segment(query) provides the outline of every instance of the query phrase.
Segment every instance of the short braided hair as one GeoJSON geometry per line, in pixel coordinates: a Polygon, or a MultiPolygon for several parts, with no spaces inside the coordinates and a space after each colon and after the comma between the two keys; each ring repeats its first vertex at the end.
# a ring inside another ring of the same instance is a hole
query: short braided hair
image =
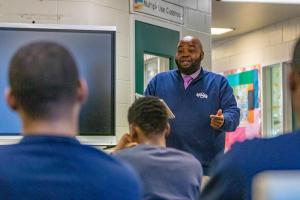
{"type": "Polygon", "coordinates": [[[168,122],[168,117],[165,105],[163,104],[159,98],[151,96],[146,96],[148,97],[142,97],[138,99],[133,103],[129,109],[128,114],[128,120],[129,124],[135,124],[143,130],[147,135],[160,134],[163,132],[168,122]]]}

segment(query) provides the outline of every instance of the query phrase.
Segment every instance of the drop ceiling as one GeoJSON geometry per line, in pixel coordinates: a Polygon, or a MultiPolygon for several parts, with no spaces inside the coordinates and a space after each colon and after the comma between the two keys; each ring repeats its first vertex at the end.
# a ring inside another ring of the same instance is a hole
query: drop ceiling
{"type": "Polygon", "coordinates": [[[234,28],[235,31],[222,35],[217,36],[213,36],[213,41],[216,41],[243,34],[274,24],[296,17],[300,17],[300,5],[269,4],[249,3],[237,3],[221,2],[213,0],[212,7],[212,27],[229,28],[234,28]]]}

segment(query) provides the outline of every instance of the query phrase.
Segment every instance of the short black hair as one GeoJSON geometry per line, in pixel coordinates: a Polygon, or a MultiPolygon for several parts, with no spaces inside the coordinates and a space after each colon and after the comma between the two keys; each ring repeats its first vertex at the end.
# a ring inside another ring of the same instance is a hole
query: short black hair
{"type": "Polygon", "coordinates": [[[68,106],[75,102],[76,94],[79,78],[77,67],[75,61],[69,51],[64,47],[56,43],[43,41],[37,41],[39,42],[34,42],[21,47],[12,57],[9,68],[9,81],[12,93],[15,96],[16,100],[29,117],[33,118],[38,117],[49,117],[53,114],[56,107],[60,105],[64,105],[68,106]]]}
{"type": "Polygon", "coordinates": [[[292,61],[292,67],[298,71],[299,73],[300,71],[300,40],[299,38],[294,48],[294,51],[292,61]]]}
{"type": "Polygon", "coordinates": [[[128,114],[128,120],[129,124],[135,124],[143,130],[148,136],[151,134],[161,134],[164,130],[168,122],[168,117],[165,105],[163,104],[159,98],[151,96],[146,96],[148,97],[142,97],[138,99],[133,103],[129,109],[128,114]]]}

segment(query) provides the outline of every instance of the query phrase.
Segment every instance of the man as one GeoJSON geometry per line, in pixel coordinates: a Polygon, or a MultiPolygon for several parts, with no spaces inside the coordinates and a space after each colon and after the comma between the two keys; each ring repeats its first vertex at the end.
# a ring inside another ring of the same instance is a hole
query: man
{"type": "Polygon", "coordinates": [[[170,121],[171,129],[171,133],[167,140],[167,146],[172,147],[191,153],[201,162],[205,175],[208,175],[211,162],[217,154],[224,151],[225,136],[224,131],[234,131],[238,125],[240,113],[235,100],[232,89],[229,85],[227,80],[222,76],[207,71],[201,66],[201,62],[204,56],[202,45],[199,39],[189,36],[185,36],[178,44],[176,56],[177,69],[161,73],[154,77],[150,82],[145,91],[145,95],[149,95],[158,96],[166,102],[175,115],[175,119],[170,121]]]}
{"type": "Polygon", "coordinates": [[[128,114],[128,120],[130,128],[130,134],[125,134],[122,138],[117,146],[116,150],[122,149],[126,146],[130,146],[137,145],[137,146],[119,151],[115,154],[116,157],[129,163],[136,171],[139,174],[142,181],[143,191],[143,200],[174,199],[187,199],[191,200],[198,199],[200,188],[202,172],[201,164],[190,154],[171,148],[166,148],[166,143],[165,139],[168,135],[170,130],[166,108],[162,102],[157,97],[140,97],[130,108],[128,114]]]}
{"type": "Polygon", "coordinates": [[[6,93],[8,105],[19,114],[22,124],[23,139],[16,145],[0,146],[0,199],[97,199],[103,199],[112,200],[119,199],[138,200],[140,195],[139,188],[136,176],[128,167],[102,152],[88,146],[81,145],[75,137],[78,127],[78,118],[80,107],[87,95],[87,88],[85,82],[79,80],[79,76],[74,59],[64,47],[53,43],[45,42],[37,42],[21,47],[12,58],[9,69],[9,79],[10,87],[6,93]]]}
{"type": "MultiPolygon", "coordinates": [[[[300,132],[299,130],[289,134],[285,134],[276,138],[266,139],[256,139],[236,144],[232,148],[227,154],[219,160],[218,164],[214,170],[212,175],[212,179],[204,190],[201,200],[211,200],[218,199],[227,200],[242,199],[251,200],[251,186],[253,177],[260,172],[267,170],[300,170],[300,132]]],[[[292,64],[292,68],[289,77],[289,86],[294,109],[300,118],[300,39],[295,47],[292,64]]]]}

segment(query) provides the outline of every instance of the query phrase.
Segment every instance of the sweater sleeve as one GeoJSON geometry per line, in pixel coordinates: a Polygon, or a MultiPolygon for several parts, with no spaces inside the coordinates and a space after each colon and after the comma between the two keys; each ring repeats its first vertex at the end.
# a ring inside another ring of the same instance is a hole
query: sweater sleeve
{"type": "Polygon", "coordinates": [[[156,81],[157,77],[155,75],[155,77],[151,79],[151,80],[147,86],[146,90],[144,91],[144,95],[147,96],[156,96],[156,81]]]}
{"type": "Polygon", "coordinates": [[[220,98],[221,106],[220,106],[223,112],[224,118],[224,123],[222,127],[221,128],[222,131],[235,131],[238,125],[239,125],[240,117],[240,110],[237,106],[237,103],[233,93],[233,90],[229,84],[226,78],[223,77],[221,82],[220,91],[220,98]]]}

